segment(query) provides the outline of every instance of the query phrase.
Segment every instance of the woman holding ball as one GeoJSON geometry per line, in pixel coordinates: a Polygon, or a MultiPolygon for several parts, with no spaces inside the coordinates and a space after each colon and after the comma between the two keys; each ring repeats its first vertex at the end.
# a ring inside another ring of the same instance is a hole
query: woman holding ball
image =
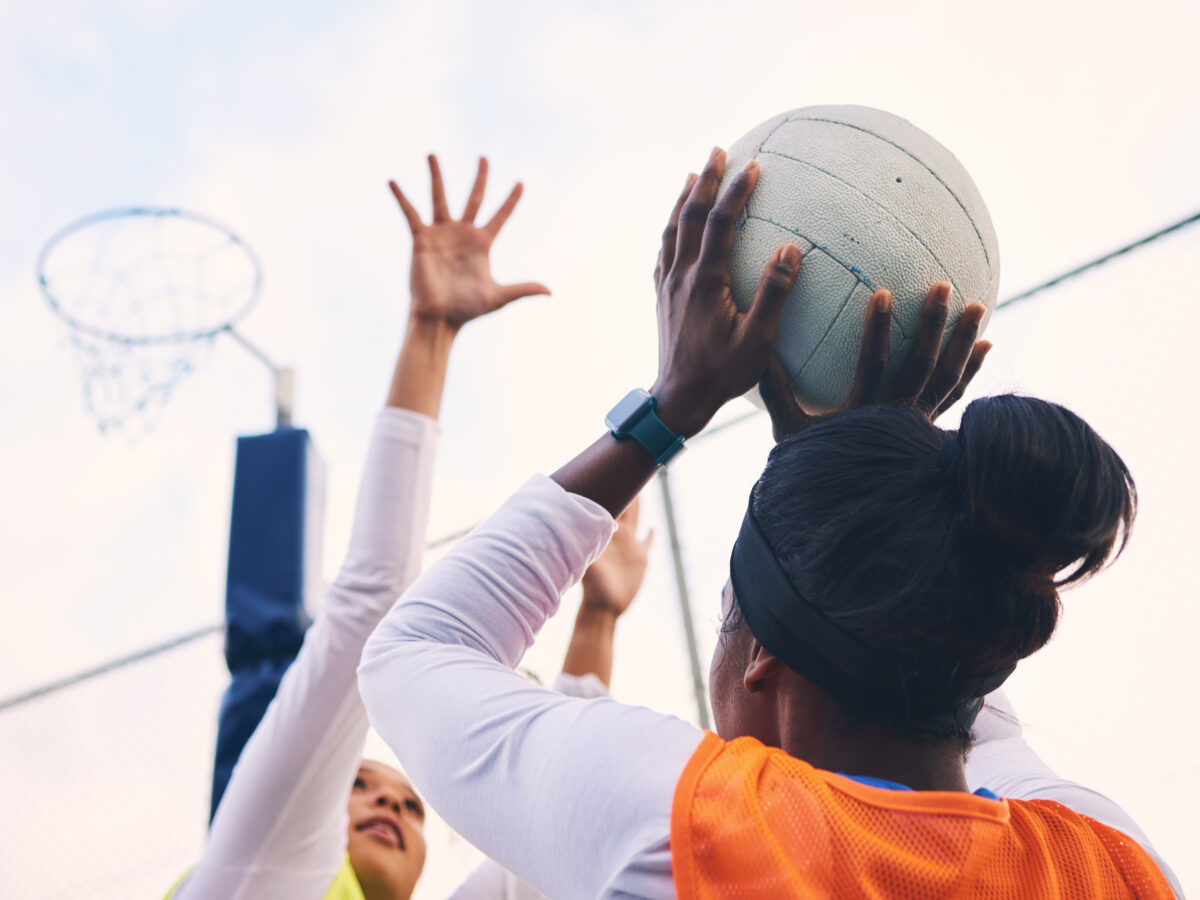
{"type": "Polygon", "coordinates": [[[758,178],[751,162],[716,201],[725,155],[715,150],[699,178],[689,178],[664,234],[658,267],[660,373],[648,396],[634,394],[610,413],[609,432],[550,478],[537,477],[413,586],[368,641],[358,680],[371,720],[441,815],[489,855],[552,897],[1170,897],[1174,881],[1137,827],[1114,803],[1049,773],[986,697],[1053,634],[1060,587],[1095,574],[1121,545],[1134,516],[1134,485],[1118,455],[1080,419],[1059,406],[1006,395],[972,402],[957,433],[937,429],[931,419],[955,398],[987,348],[973,344],[981,310],[968,306],[940,360],[947,291],[931,290],[915,346],[895,379],[885,379],[891,296],[879,290],[870,301],[855,389],[843,412],[811,419],[779,391],[768,367],[780,309],[800,269],[800,249],[782,246],[769,261],[752,305],[740,313],[729,298],[729,256],[735,222],[758,178]],[[619,514],[681,441],[700,432],[722,404],[762,382],[781,440],[752,493],[722,599],[724,624],[709,679],[716,735],[674,718],[607,700],[584,702],[539,689],[511,671],[566,589],[603,547],[619,514]]]}

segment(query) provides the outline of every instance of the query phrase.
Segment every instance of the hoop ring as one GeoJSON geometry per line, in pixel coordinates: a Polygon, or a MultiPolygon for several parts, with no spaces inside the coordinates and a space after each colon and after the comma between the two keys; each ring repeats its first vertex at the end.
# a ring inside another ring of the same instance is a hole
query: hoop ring
{"type": "Polygon", "coordinates": [[[258,257],[246,242],[229,227],[209,217],[176,208],[144,206],[109,209],[91,214],[73,222],[56,232],[42,247],[36,260],[36,275],[39,286],[53,311],[75,331],[96,338],[127,345],[148,345],[186,342],[211,337],[229,329],[252,309],[260,296],[262,285],[262,270],[258,257]],[[69,237],[97,224],[121,218],[133,218],[174,219],[196,223],[210,228],[224,236],[245,255],[253,269],[254,275],[248,298],[234,314],[215,327],[173,332],[160,335],[134,336],[86,322],[69,312],[59,298],[55,296],[46,275],[46,264],[53,252],[69,237]]]}

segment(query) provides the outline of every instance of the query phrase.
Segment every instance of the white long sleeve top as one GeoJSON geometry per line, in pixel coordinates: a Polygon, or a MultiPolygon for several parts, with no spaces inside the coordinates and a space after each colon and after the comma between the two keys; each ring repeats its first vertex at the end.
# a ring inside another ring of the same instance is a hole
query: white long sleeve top
{"type": "MultiPolygon", "coordinates": [[[[413,585],[368,641],[359,671],[360,690],[373,726],[394,750],[419,789],[452,826],[494,860],[555,900],[619,897],[674,898],[669,839],[670,815],[675,786],[704,733],[681,719],[609,700],[569,698],[539,687],[512,671],[544,622],[556,611],[560,595],[604,548],[616,524],[599,505],[564,490],[549,478],[537,476],[413,585]]],[[[1122,809],[1105,797],[1055,776],[1002,716],[983,719],[968,773],[971,783],[1017,799],[1050,798],[1123,831],[1153,853],[1144,835],[1122,809]]],[[[1177,896],[1183,897],[1177,879],[1163,866],[1177,896]]]]}
{"type": "Polygon", "coordinates": [[[391,408],[381,411],[375,423],[359,491],[349,549],[344,562],[275,697],[241,754],[212,824],[208,842],[197,865],[172,896],[178,900],[230,900],[278,898],[318,900],[325,895],[345,857],[348,824],[347,803],[369,726],[357,689],[355,671],[364,642],[386,611],[420,571],[429,507],[437,427],[435,421],[417,413],[391,408]]]}

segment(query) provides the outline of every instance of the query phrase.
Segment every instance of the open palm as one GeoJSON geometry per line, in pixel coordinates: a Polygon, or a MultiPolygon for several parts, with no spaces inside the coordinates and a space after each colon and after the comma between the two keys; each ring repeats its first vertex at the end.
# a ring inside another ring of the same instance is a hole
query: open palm
{"type": "Polygon", "coordinates": [[[433,213],[431,223],[426,224],[394,181],[389,184],[409,224],[413,237],[413,249],[410,282],[412,300],[411,317],[445,322],[457,328],[474,318],[493,311],[518,298],[536,294],[548,294],[550,290],[540,283],[530,282],[508,285],[496,284],[490,270],[489,253],[492,243],[520,199],[523,185],[517,183],[499,209],[484,226],[475,226],[475,218],[482,203],[487,180],[488,164],[485,158],[480,159],[477,175],[461,219],[451,218],[446,201],[443,182],[437,159],[431,154],[429,161],[432,185],[433,213]]]}

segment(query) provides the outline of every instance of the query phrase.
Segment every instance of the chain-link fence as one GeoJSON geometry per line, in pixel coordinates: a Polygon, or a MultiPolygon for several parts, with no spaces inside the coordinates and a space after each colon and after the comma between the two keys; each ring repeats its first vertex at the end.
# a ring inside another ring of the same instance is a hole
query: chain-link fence
{"type": "Polygon", "coordinates": [[[3,895],[34,900],[67,897],[109,898],[160,897],[195,858],[204,838],[217,710],[227,679],[219,634],[215,633],[153,657],[124,666],[0,711],[0,793],[6,810],[0,824],[3,895]]]}

